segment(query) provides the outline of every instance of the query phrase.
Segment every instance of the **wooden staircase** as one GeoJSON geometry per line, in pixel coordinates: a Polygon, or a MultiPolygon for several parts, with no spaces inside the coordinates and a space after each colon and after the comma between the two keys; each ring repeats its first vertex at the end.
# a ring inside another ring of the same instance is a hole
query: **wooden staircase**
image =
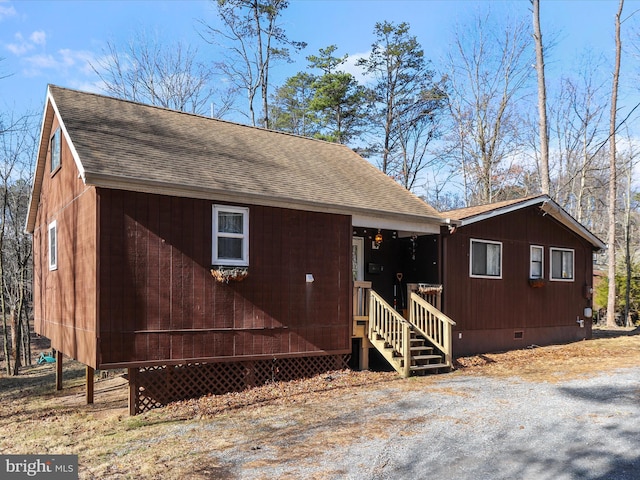
{"type": "Polygon", "coordinates": [[[368,338],[371,343],[400,374],[406,377],[413,375],[423,375],[427,373],[437,373],[441,371],[448,371],[452,368],[451,347],[451,326],[456,323],[416,294],[411,294],[410,305],[410,320],[405,319],[378,295],[375,291],[371,290],[369,294],[370,298],[368,317],[368,338]]]}
{"type": "Polygon", "coordinates": [[[450,370],[450,366],[445,363],[443,355],[438,352],[434,352],[434,347],[429,345],[426,339],[410,329],[409,334],[409,352],[408,373],[405,368],[405,356],[401,353],[385,340],[383,336],[377,334],[369,339],[376,348],[396,371],[405,376],[413,376],[424,375],[428,373],[437,373],[450,370]]]}
{"type": "Polygon", "coordinates": [[[436,370],[435,374],[441,369],[450,370],[450,366],[445,363],[443,354],[438,353],[434,353],[434,346],[427,346],[427,340],[413,331],[411,333],[410,342],[411,362],[410,369],[411,373],[416,375],[425,373],[436,370]]]}

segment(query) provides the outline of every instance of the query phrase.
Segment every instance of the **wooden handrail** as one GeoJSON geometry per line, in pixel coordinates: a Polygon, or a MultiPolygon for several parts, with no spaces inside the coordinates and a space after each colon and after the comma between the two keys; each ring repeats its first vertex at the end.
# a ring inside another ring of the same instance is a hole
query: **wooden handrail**
{"type": "Polygon", "coordinates": [[[405,377],[410,377],[411,356],[410,358],[410,334],[411,328],[410,324],[379,295],[374,291],[370,289],[369,322],[369,339],[375,339],[377,335],[382,338],[395,352],[404,358],[402,375],[405,377]]]}
{"type": "Polygon", "coordinates": [[[409,321],[416,331],[426,338],[444,354],[445,362],[448,366],[452,366],[452,327],[457,324],[443,313],[417,294],[412,292],[410,298],[410,308],[409,321]]]}
{"type": "Polygon", "coordinates": [[[353,313],[354,319],[368,319],[369,303],[369,292],[372,286],[372,282],[364,281],[353,281],[353,313]]]}
{"type": "Polygon", "coordinates": [[[439,310],[441,310],[441,301],[443,286],[439,284],[411,283],[407,283],[407,299],[411,298],[411,293],[415,293],[439,310]]]}

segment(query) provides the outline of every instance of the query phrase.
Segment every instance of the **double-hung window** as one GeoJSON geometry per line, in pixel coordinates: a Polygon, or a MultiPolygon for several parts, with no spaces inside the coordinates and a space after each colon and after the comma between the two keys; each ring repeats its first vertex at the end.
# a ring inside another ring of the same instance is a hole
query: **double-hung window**
{"type": "Polygon", "coordinates": [[[501,279],[502,261],[502,242],[471,239],[470,264],[470,277],[492,278],[501,279]]]}
{"type": "Polygon", "coordinates": [[[61,132],[59,127],[55,132],[51,138],[51,173],[55,172],[60,166],[61,160],[61,132]]]}
{"type": "Polygon", "coordinates": [[[57,223],[55,220],[48,225],[48,234],[49,266],[49,270],[57,270],[58,248],[57,223]]]}
{"type": "Polygon", "coordinates": [[[551,247],[550,250],[550,280],[561,281],[574,281],[574,250],[570,249],[557,248],[551,247]]]}
{"type": "Polygon", "coordinates": [[[212,264],[222,266],[249,266],[249,209],[244,207],[240,207],[221,205],[213,205],[213,234],[212,257],[212,264]]]}
{"type": "Polygon", "coordinates": [[[540,246],[530,245],[530,270],[529,279],[542,279],[544,276],[544,247],[540,246]]]}

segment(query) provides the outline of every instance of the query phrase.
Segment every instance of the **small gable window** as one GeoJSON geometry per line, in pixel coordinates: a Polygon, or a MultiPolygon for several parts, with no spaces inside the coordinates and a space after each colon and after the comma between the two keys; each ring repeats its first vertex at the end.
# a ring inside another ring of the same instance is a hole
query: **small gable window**
{"type": "Polygon", "coordinates": [[[502,242],[471,239],[470,264],[470,277],[493,278],[501,279],[502,257],[502,242]]]}
{"type": "Polygon", "coordinates": [[[229,266],[249,266],[249,209],[244,207],[240,207],[220,205],[213,205],[213,230],[212,265],[229,266]]]}
{"type": "Polygon", "coordinates": [[[60,166],[61,160],[61,133],[59,127],[55,132],[51,138],[51,173],[55,172],[60,166]]]}
{"type": "Polygon", "coordinates": [[[551,247],[550,250],[550,279],[557,281],[574,281],[574,250],[570,249],[555,248],[551,247]]]}
{"type": "Polygon", "coordinates": [[[543,279],[544,263],[544,247],[532,245],[530,248],[530,274],[529,278],[534,279],[543,279]]]}
{"type": "Polygon", "coordinates": [[[57,223],[58,222],[54,221],[49,224],[48,229],[48,239],[49,261],[49,270],[57,270],[58,244],[57,227],[57,223]]]}

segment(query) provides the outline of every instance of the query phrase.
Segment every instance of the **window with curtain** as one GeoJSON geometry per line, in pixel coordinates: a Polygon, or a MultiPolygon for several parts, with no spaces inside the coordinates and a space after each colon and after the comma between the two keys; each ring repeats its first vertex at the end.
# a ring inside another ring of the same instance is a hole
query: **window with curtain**
{"type": "Polygon", "coordinates": [[[544,276],[544,247],[540,246],[536,246],[532,245],[530,248],[530,279],[542,279],[544,276]]]}
{"type": "Polygon", "coordinates": [[[554,248],[549,249],[551,253],[550,270],[550,279],[560,281],[574,281],[574,250],[570,249],[554,248]]]}
{"type": "Polygon", "coordinates": [[[244,207],[239,207],[220,205],[213,205],[213,230],[212,265],[231,266],[248,266],[249,262],[249,209],[244,207]]]}
{"type": "Polygon", "coordinates": [[[499,242],[471,239],[470,266],[470,276],[474,277],[501,278],[502,254],[502,243],[499,242]]]}

